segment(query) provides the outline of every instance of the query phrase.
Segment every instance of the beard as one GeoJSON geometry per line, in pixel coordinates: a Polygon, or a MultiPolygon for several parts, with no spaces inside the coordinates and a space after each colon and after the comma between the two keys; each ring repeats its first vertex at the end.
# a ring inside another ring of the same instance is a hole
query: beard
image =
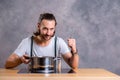
{"type": "Polygon", "coordinates": [[[43,34],[42,35],[40,31],[39,37],[42,39],[40,40],[46,41],[50,40],[55,34],[55,30],[52,35],[43,34]]]}

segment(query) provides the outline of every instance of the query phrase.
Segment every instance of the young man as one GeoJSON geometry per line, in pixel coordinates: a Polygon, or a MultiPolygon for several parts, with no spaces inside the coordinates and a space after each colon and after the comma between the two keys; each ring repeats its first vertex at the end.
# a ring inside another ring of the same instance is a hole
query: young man
{"type": "MultiPolygon", "coordinates": [[[[55,30],[57,23],[55,18],[53,14],[49,13],[43,13],[45,14],[41,14],[37,25],[37,30],[34,34],[33,39],[33,52],[32,50],[33,56],[50,56],[54,57],[54,47],[55,49],[54,44],[55,38],[54,33],[55,35],[55,30]]],[[[57,42],[56,44],[57,48],[57,52],[62,55],[62,56],[65,61],[70,67],[74,69],[78,68],[79,58],[78,54],[77,53],[76,47],[76,43],[75,39],[68,39],[68,46],[62,38],[58,37],[57,38],[57,42]],[[71,52],[69,49],[70,46],[71,52]]],[[[17,48],[8,58],[5,64],[5,68],[13,68],[17,66],[22,63],[28,64],[30,61],[30,59],[25,59],[28,57],[30,57],[31,53],[30,51],[31,47],[30,49],[31,43],[31,37],[29,37],[22,40],[22,41],[17,48]]]]}

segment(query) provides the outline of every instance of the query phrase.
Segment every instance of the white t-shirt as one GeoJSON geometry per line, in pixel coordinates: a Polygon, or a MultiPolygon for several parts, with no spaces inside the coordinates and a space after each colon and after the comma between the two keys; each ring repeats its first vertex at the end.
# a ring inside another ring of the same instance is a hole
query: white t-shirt
{"type": "MultiPolygon", "coordinates": [[[[55,36],[53,37],[52,38],[50,42],[47,46],[43,47],[38,45],[33,41],[33,50],[32,55],[35,56],[41,57],[42,56],[48,56],[55,57],[55,46],[54,48],[55,44],[55,36]]],[[[31,37],[29,37],[24,39],[23,39],[17,48],[14,52],[16,54],[21,57],[22,55],[27,54],[30,56],[31,52],[30,54],[31,50],[31,37]]],[[[56,44],[57,48],[56,47],[57,51],[57,55],[60,54],[64,54],[68,52],[70,52],[70,51],[67,45],[63,39],[58,37],[57,38],[57,46],[56,44]]]]}

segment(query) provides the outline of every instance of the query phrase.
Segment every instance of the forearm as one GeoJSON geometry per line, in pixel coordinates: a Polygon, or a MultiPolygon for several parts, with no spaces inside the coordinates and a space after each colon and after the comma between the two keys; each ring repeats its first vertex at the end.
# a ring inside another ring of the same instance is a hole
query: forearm
{"type": "Polygon", "coordinates": [[[77,69],[79,65],[79,55],[77,54],[73,54],[70,60],[71,67],[74,69],[77,69]]]}
{"type": "Polygon", "coordinates": [[[79,64],[79,56],[77,52],[76,46],[76,42],[75,39],[68,39],[68,45],[71,49],[71,54],[72,54],[70,58],[71,59],[67,59],[70,60],[68,62],[70,66],[74,69],[78,68],[79,64]]]}
{"type": "Polygon", "coordinates": [[[12,68],[16,67],[17,66],[22,63],[22,62],[18,60],[14,61],[11,61],[7,60],[5,64],[5,68],[9,69],[12,68]]]}
{"type": "Polygon", "coordinates": [[[7,68],[13,68],[17,66],[23,62],[21,61],[20,57],[15,54],[12,54],[7,60],[5,64],[5,68],[9,69],[7,68]]]}
{"type": "Polygon", "coordinates": [[[78,68],[79,64],[79,60],[78,49],[77,51],[76,46],[75,46],[71,48],[71,52],[72,56],[70,61],[71,63],[71,67],[74,69],[78,68]]]}

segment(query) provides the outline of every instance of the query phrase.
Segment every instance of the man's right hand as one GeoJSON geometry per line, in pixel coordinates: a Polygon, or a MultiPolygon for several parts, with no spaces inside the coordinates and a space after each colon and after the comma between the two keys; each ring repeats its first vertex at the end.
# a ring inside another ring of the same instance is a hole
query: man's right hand
{"type": "Polygon", "coordinates": [[[31,61],[29,56],[26,54],[25,54],[21,57],[21,61],[25,64],[27,64],[31,61]]]}

